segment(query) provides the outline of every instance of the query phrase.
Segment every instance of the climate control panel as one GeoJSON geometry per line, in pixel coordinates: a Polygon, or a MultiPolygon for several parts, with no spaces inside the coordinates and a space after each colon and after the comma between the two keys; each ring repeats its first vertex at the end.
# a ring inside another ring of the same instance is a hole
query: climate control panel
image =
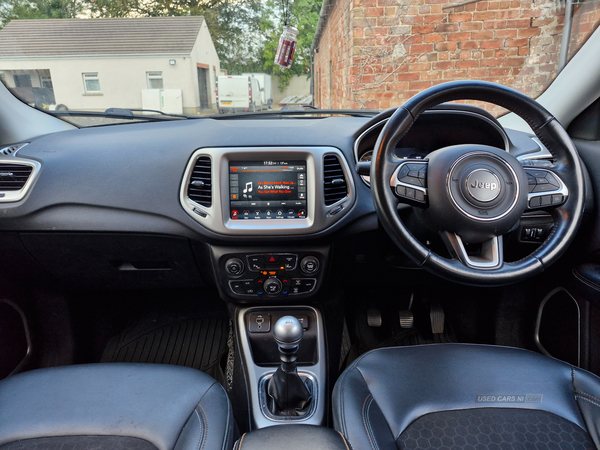
{"type": "Polygon", "coordinates": [[[294,297],[314,295],[318,290],[322,281],[328,248],[321,248],[312,251],[291,249],[284,251],[249,251],[230,253],[224,247],[212,247],[213,254],[215,263],[218,267],[216,272],[220,288],[226,296],[245,301],[259,300],[283,300],[294,297]]]}

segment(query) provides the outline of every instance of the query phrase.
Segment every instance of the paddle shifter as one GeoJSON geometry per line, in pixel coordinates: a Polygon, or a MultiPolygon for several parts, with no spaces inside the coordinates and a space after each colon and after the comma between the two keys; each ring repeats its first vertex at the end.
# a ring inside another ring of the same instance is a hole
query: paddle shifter
{"type": "Polygon", "coordinates": [[[267,392],[273,401],[269,408],[274,415],[295,416],[303,416],[310,408],[312,395],[304,382],[298,374],[296,365],[298,349],[303,336],[303,327],[299,320],[292,316],[283,316],[274,324],[273,333],[279,349],[281,362],[280,366],[269,381],[267,392]]]}

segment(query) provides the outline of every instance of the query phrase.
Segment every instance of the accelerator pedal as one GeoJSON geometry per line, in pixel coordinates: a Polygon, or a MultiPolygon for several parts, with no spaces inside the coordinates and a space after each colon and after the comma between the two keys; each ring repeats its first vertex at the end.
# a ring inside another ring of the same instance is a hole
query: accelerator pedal
{"type": "Polygon", "coordinates": [[[432,333],[435,334],[443,334],[444,332],[445,314],[443,309],[441,305],[436,302],[432,302],[430,306],[430,318],[432,333]]]}

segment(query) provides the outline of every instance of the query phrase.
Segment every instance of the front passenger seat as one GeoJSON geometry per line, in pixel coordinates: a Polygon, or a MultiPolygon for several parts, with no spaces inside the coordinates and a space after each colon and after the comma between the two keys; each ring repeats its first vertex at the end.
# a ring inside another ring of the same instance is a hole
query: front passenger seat
{"type": "Polygon", "coordinates": [[[344,435],[354,450],[488,449],[600,449],[600,378],[563,362],[529,351],[505,347],[458,344],[442,344],[410,347],[377,349],[357,359],[340,377],[334,389],[333,407],[335,428],[344,435]]]}
{"type": "Polygon", "coordinates": [[[27,372],[8,378],[0,383],[0,450],[57,450],[61,449],[126,450],[228,450],[232,448],[234,424],[230,404],[224,389],[212,377],[193,369],[176,366],[152,364],[109,363],[58,367],[27,372]]]}

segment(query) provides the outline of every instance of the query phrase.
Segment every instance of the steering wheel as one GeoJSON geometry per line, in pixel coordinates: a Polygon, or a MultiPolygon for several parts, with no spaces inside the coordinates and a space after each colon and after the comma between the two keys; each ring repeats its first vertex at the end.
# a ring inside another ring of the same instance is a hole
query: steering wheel
{"type": "Polygon", "coordinates": [[[584,206],[584,177],[582,165],[573,143],[558,121],[538,103],[517,91],[494,83],[475,81],[462,81],[441,84],[417,94],[396,110],[382,130],[375,146],[370,173],[372,194],[377,213],[384,228],[396,244],[418,266],[451,281],[473,285],[502,285],[520,281],[540,273],[559,258],[574,238],[582,219],[584,206]],[[523,118],[554,158],[553,163],[546,166],[524,166],[512,155],[503,149],[482,145],[455,145],[435,150],[425,159],[399,159],[394,156],[395,146],[424,111],[441,103],[456,100],[479,100],[502,106],[523,118]],[[556,224],[545,241],[530,255],[518,261],[508,262],[503,261],[502,236],[517,227],[524,211],[539,209],[550,212],[556,224]],[[422,244],[408,229],[398,214],[398,203],[411,204],[419,221],[431,231],[439,233],[452,258],[441,257],[422,244]],[[475,254],[466,248],[479,248],[475,254]]]}

